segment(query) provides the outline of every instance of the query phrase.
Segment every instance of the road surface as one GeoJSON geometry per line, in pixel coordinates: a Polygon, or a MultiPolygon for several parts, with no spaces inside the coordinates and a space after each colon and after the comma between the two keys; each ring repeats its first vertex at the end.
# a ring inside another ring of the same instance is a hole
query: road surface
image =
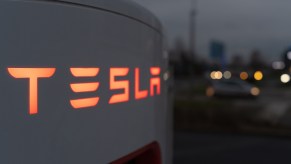
{"type": "Polygon", "coordinates": [[[176,132],[174,138],[174,164],[290,164],[291,162],[291,138],[283,137],[275,137],[257,136],[237,134],[217,133],[206,133],[184,132],[176,132]]]}

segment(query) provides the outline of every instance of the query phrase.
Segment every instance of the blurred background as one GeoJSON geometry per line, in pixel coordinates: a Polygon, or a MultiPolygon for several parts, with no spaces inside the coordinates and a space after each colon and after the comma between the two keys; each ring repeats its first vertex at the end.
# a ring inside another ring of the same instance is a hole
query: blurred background
{"type": "Polygon", "coordinates": [[[291,88],[290,76],[291,72],[291,30],[290,11],[291,1],[285,0],[276,1],[271,0],[134,0],[155,14],[162,21],[168,47],[170,69],[171,67],[173,85],[170,91],[174,93],[174,163],[201,163],[205,164],[212,163],[290,163],[291,141],[291,88]]]}

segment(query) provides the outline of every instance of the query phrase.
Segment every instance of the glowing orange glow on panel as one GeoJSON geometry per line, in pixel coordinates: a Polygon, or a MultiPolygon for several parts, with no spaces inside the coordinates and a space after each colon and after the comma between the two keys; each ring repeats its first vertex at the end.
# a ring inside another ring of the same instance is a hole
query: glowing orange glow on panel
{"type": "Polygon", "coordinates": [[[94,77],[98,74],[100,69],[98,68],[70,68],[70,70],[73,76],[78,77],[94,77]]]}
{"type": "Polygon", "coordinates": [[[135,99],[139,99],[146,98],[148,95],[148,91],[146,90],[140,90],[140,72],[139,68],[135,68],[135,99]]]}
{"type": "Polygon", "coordinates": [[[72,100],[70,100],[70,102],[73,108],[77,109],[81,108],[92,107],[97,105],[99,100],[99,97],[95,97],[91,98],[87,98],[72,100]]]}
{"type": "Polygon", "coordinates": [[[70,84],[70,86],[72,90],[73,91],[77,93],[80,92],[92,92],[97,90],[99,86],[99,83],[97,82],[92,82],[90,83],[78,83],[70,84]]]}
{"type": "Polygon", "coordinates": [[[118,80],[120,81],[115,80],[115,77],[125,76],[128,75],[129,69],[130,68],[110,68],[110,90],[123,89],[124,91],[124,92],[120,94],[116,94],[112,95],[109,101],[109,104],[111,104],[123,102],[129,101],[129,81],[127,80],[118,80]]]}
{"type": "MultiPolygon", "coordinates": [[[[161,82],[160,77],[152,77],[150,80],[150,95],[153,96],[154,96],[154,89],[156,86],[156,94],[159,95],[160,93],[160,88],[161,82]]],[[[151,67],[150,70],[151,74],[155,76],[156,76],[160,75],[160,71],[161,72],[159,67],[151,67]]]]}
{"type": "Polygon", "coordinates": [[[37,114],[38,112],[38,78],[48,78],[52,76],[55,72],[56,69],[54,68],[8,68],[8,70],[9,74],[15,78],[28,78],[29,80],[29,114],[37,114]]]}

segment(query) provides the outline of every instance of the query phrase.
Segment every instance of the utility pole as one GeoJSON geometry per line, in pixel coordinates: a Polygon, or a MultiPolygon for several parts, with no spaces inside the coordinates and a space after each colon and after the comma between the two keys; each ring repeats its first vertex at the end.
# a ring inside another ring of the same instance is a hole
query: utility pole
{"type": "Polygon", "coordinates": [[[189,30],[189,43],[190,55],[192,55],[191,57],[195,58],[196,53],[195,40],[196,23],[197,7],[197,0],[191,0],[191,8],[190,13],[189,30]]]}

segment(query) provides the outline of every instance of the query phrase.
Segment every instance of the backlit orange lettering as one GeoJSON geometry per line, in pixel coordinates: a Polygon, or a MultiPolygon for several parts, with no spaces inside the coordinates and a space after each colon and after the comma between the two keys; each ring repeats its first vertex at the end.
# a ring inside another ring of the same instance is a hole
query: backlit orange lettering
{"type": "MultiPolygon", "coordinates": [[[[93,97],[89,98],[84,98],[72,100],[70,100],[70,103],[73,108],[76,109],[91,107],[95,106],[97,105],[99,101],[99,97],[93,97]]],[[[77,93],[84,92],[93,92],[97,90],[99,86],[99,82],[90,82],[88,83],[74,83],[70,84],[70,86],[73,92],[77,93]]],[[[70,68],[70,70],[71,72],[74,77],[93,77],[97,76],[99,72],[99,68],[70,68]]]]}
{"type": "Polygon", "coordinates": [[[70,68],[70,70],[73,76],[76,77],[93,77],[97,76],[97,75],[99,72],[99,68],[70,68]]]}
{"type": "Polygon", "coordinates": [[[118,80],[120,81],[115,80],[115,77],[125,76],[128,74],[129,70],[129,68],[110,68],[110,90],[123,89],[124,91],[123,93],[117,94],[112,95],[109,101],[109,104],[111,104],[123,102],[129,101],[129,81],[127,80],[118,80]]]}
{"type": "Polygon", "coordinates": [[[70,102],[73,108],[77,109],[82,108],[91,107],[96,106],[99,100],[99,97],[94,97],[92,98],[87,98],[72,100],[70,102]]]}
{"type": "Polygon", "coordinates": [[[148,91],[146,90],[140,90],[140,70],[139,68],[135,68],[135,99],[139,99],[146,98],[148,95],[148,91]]]}
{"type": "MultiPolygon", "coordinates": [[[[154,89],[156,86],[156,94],[159,95],[160,93],[160,86],[161,82],[160,77],[152,77],[150,80],[150,95],[153,96],[154,96],[154,89]]],[[[160,74],[160,68],[158,67],[151,67],[150,69],[151,75],[155,76],[159,76],[160,74]]]]}
{"type": "Polygon", "coordinates": [[[54,68],[8,68],[8,70],[9,74],[15,78],[28,78],[29,80],[29,114],[37,114],[38,112],[38,78],[48,78],[52,76],[55,72],[56,69],[54,68]]]}

